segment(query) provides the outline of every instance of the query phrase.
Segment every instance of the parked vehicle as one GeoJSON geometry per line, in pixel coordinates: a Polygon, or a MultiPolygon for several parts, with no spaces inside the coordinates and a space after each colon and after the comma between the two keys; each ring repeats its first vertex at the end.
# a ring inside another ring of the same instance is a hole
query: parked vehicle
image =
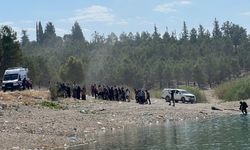
{"type": "Polygon", "coordinates": [[[169,102],[171,98],[171,94],[170,94],[172,90],[174,90],[175,91],[174,96],[175,102],[179,102],[180,101],[184,103],[187,102],[194,103],[196,100],[196,98],[194,94],[190,93],[187,91],[182,89],[163,89],[162,94],[162,98],[163,98],[167,101],[165,102],[169,102]]]}
{"type": "Polygon", "coordinates": [[[23,84],[22,83],[24,79],[28,81],[28,70],[29,69],[20,67],[16,67],[14,68],[9,68],[6,70],[5,70],[2,82],[2,89],[5,93],[6,90],[12,90],[10,91],[18,89],[19,90],[23,88],[23,84]]]}
{"type": "Polygon", "coordinates": [[[165,102],[169,102],[171,98],[171,91],[175,89],[165,88],[162,90],[162,94],[161,97],[167,101],[165,102]]]}

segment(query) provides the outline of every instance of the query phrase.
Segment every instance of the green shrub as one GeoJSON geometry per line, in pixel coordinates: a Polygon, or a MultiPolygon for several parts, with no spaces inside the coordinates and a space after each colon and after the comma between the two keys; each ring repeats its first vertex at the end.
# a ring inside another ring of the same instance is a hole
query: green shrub
{"type": "Polygon", "coordinates": [[[220,85],[215,89],[215,93],[218,97],[218,98],[222,99],[226,101],[235,101],[242,100],[250,98],[250,78],[249,76],[247,77],[241,78],[233,81],[229,81],[224,83],[220,85]]]}
{"type": "Polygon", "coordinates": [[[206,96],[205,95],[203,91],[199,90],[199,88],[187,86],[181,86],[177,88],[179,88],[184,89],[193,94],[196,96],[196,103],[203,103],[207,102],[206,96]]]}
{"type": "Polygon", "coordinates": [[[63,105],[62,107],[59,103],[47,101],[44,101],[40,103],[41,106],[50,108],[51,109],[63,109],[63,105]]]}
{"type": "Polygon", "coordinates": [[[53,100],[54,101],[58,99],[58,87],[54,85],[52,85],[49,89],[50,93],[50,97],[52,101],[53,100]]]}

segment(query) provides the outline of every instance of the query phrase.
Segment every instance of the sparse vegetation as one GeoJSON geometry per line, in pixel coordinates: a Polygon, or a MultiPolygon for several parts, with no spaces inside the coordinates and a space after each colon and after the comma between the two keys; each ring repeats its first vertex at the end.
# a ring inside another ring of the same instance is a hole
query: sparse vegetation
{"type": "Polygon", "coordinates": [[[51,86],[49,89],[50,93],[50,96],[51,100],[57,100],[58,96],[57,92],[58,90],[59,89],[55,86],[51,86]]]}
{"type": "Polygon", "coordinates": [[[226,82],[220,85],[215,89],[215,93],[218,97],[218,98],[222,99],[226,101],[233,101],[242,100],[250,98],[250,76],[246,77],[238,79],[231,81],[226,82]]]}
{"type": "Polygon", "coordinates": [[[162,99],[161,98],[161,92],[163,91],[159,90],[151,90],[149,91],[151,95],[151,97],[162,99]]]}
{"type": "Polygon", "coordinates": [[[59,103],[47,101],[44,101],[40,103],[41,106],[50,108],[51,109],[63,109],[63,105],[62,107],[59,103]]]}
{"type": "Polygon", "coordinates": [[[205,96],[204,92],[199,89],[195,87],[187,86],[181,86],[178,88],[184,89],[188,91],[196,96],[196,102],[199,103],[203,103],[207,102],[206,96],[205,96]]]}

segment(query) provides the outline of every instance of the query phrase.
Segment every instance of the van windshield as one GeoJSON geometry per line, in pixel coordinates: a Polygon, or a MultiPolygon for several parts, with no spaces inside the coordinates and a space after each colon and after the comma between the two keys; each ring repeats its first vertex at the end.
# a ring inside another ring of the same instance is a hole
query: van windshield
{"type": "Polygon", "coordinates": [[[6,81],[19,79],[18,78],[18,74],[6,74],[8,75],[4,75],[4,79],[2,80],[6,81]]]}

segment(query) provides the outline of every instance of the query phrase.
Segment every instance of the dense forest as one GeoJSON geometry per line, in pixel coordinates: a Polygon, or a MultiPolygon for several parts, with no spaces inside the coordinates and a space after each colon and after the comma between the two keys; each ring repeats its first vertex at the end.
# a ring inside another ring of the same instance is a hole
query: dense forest
{"type": "Polygon", "coordinates": [[[62,37],[56,35],[55,27],[52,22],[48,22],[43,30],[41,22],[36,23],[36,41],[30,41],[27,35],[27,31],[23,30],[20,43],[16,37],[16,33],[10,27],[6,26],[1,27],[0,32],[0,71],[2,76],[4,69],[9,67],[18,66],[28,67],[30,71],[30,76],[34,84],[48,85],[48,81],[60,81],[72,83],[73,82],[85,84],[97,83],[115,85],[126,85],[132,87],[161,88],[171,86],[176,83],[182,83],[189,84],[194,82],[198,85],[208,84],[211,85],[218,84],[223,81],[238,77],[243,72],[250,71],[250,39],[245,28],[231,22],[227,21],[220,25],[216,18],[213,23],[213,30],[209,31],[201,25],[196,28],[189,29],[184,21],[182,32],[178,34],[167,30],[161,35],[158,31],[157,26],[154,26],[154,32],[150,33],[146,31],[139,33],[122,33],[118,35],[111,33],[107,36],[94,32],[90,41],[86,40],[79,24],[75,22],[71,30],[71,34],[67,34],[62,37]]]}

